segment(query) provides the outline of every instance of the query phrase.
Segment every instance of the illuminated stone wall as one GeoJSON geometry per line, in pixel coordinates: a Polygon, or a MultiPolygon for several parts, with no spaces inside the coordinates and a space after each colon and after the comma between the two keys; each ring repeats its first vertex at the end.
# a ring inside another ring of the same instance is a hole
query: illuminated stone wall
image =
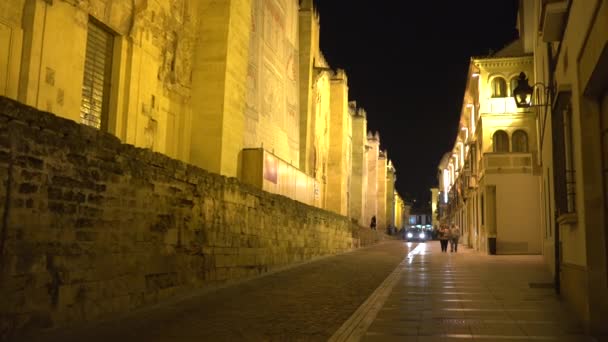
{"type": "Polygon", "coordinates": [[[367,174],[368,170],[367,163],[367,125],[366,112],[361,108],[356,108],[356,104],[351,102],[355,113],[352,117],[352,125],[353,129],[352,136],[353,143],[352,150],[352,166],[351,179],[350,202],[350,216],[354,219],[358,221],[360,225],[366,226],[370,223],[366,218],[365,211],[367,196],[367,183],[368,179],[367,174]]]}
{"type": "Polygon", "coordinates": [[[396,226],[395,207],[395,183],[396,171],[393,165],[391,160],[388,160],[386,171],[386,225],[394,227],[396,226]]]}
{"type": "Polygon", "coordinates": [[[330,131],[330,101],[331,93],[330,86],[331,70],[320,49],[319,42],[320,27],[319,16],[315,9],[311,0],[300,0],[299,26],[300,109],[300,169],[310,176],[316,179],[319,187],[317,194],[318,202],[320,207],[326,207],[326,193],[328,178],[328,170],[330,131]]]}
{"type": "Polygon", "coordinates": [[[369,147],[367,155],[367,166],[368,170],[367,173],[368,177],[367,188],[367,195],[365,213],[365,218],[366,226],[369,227],[372,217],[376,216],[376,220],[378,215],[377,208],[378,184],[377,180],[378,178],[378,170],[377,172],[380,143],[380,137],[378,133],[373,134],[368,131],[367,139],[367,143],[369,147]]]}
{"type": "Polygon", "coordinates": [[[123,144],[114,136],[0,97],[0,200],[7,218],[2,227],[0,314],[4,333],[27,325],[32,329],[61,325],[86,319],[90,321],[147,305],[186,291],[218,285],[256,275],[291,264],[320,256],[334,254],[377,241],[379,235],[355,225],[347,218],[242,184],[234,178],[227,178],[150,151],[123,144]]]}
{"type": "Polygon", "coordinates": [[[386,228],[388,223],[387,220],[387,155],[386,151],[380,151],[379,156],[377,160],[377,192],[376,202],[377,208],[377,229],[383,232],[386,228]]]}
{"type": "Polygon", "coordinates": [[[247,78],[247,93],[245,113],[244,147],[249,148],[263,147],[297,167],[300,161],[299,130],[299,87],[298,18],[298,4],[296,0],[252,0],[251,29],[249,40],[249,54],[247,78]]]}
{"type": "Polygon", "coordinates": [[[19,83],[19,69],[23,40],[23,32],[21,20],[23,16],[24,6],[25,0],[7,0],[0,2],[0,71],[0,96],[8,96],[12,98],[17,98],[19,83]]]}
{"type": "Polygon", "coordinates": [[[190,145],[190,162],[207,170],[229,176],[239,176],[239,155],[243,148],[243,136],[245,128],[244,112],[247,92],[247,77],[249,46],[249,35],[251,28],[251,0],[229,0],[223,1],[207,0],[191,1],[197,6],[199,34],[194,51],[194,62],[192,76],[192,92],[193,112],[190,145]]]}
{"type": "Polygon", "coordinates": [[[316,179],[319,185],[318,202],[320,207],[326,208],[328,173],[328,167],[330,148],[330,74],[327,72],[322,72],[317,77],[313,86],[313,93],[312,110],[310,115],[311,121],[311,148],[308,154],[310,159],[309,164],[312,177],[316,179]]]}
{"type": "Polygon", "coordinates": [[[80,112],[88,22],[90,17],[97,20],[114,34],[111,88],[110,115],[107,121],[107,130],[126,142],[151,149],[185,160],[189,159],[189,127],[191,116],[190,95],[193,45],[196,33],[196,9],[186,0],[132,2],[115,0],[109,1],[96,0],[86,1],[63,0],[50,3],[39,0],[6,0],[0,7],[0,16],[7,15],[0,23],[0,55],[10,51],[7,59],[0,57],[0,69],[12,71],[5,87],[0,84],[0,94],[16,99],[40,109],[51,111],[63,117],[80,122],[80,112]],[[9,61],[7,69],[2,65],[4,60],[9,61]]]}
{"type": "Polygon", "coordinates": [[[352,137],[352,121],[348,106],[348,83],[346,73],[342,70],[338,70],[332,77],[330,86],[331,92],[331,99],[329,133],[330,131],[328,170],[327,193],[326,195],[327,201],[326,209],[330,210],[342,215],[349,216],[349,194],[350,178],[352,167],[351,161],[352,137]]]}
{"type": "MultiPolygon", "coordinates": [[[[89,22],[95,22],[113,37],[107,108],[107,116],[102,129],[115,135],[123,142],[150,149],[215,172],[230,176],[238,176],[238,156],[244,145],[243,139],[246,125],[243,115],[246,103],[252,6],[252,0],[233,1],[193,0],[146,1],[94,0],[86,1],[58,0],[51,3],[41,0],[6,0],[0,8],[0,70],[11,70],[11,74],[0,77],[0,94],[43,110],[51,111],[62,117],[81,122],[80,113],[89,22]]],[[[290,94],[297,94],[297,84],[293,80],[290,94]]],[[[287,40],[277,37],[283,45],[287,40]]],[[[291,43],[297,42],[291,33],[291,43]]]]}

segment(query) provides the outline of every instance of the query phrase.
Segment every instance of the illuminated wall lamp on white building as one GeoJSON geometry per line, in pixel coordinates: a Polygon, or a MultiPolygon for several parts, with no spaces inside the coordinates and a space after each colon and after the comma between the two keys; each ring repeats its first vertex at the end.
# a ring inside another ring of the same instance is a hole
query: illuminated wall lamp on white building
{"type": "Polygon", "coordinates": [[[544,84],[539,82],[534,84],[535,85],[530,86],[527,78],[524,72],[521,72],[517,80],[517,85],[513,92],[513,96],[515,100],[517,108],[525,108],[541,106],[548,106],[548,100],[551,89],[544,84]],[[534,90],[536,86],[542,86],[546,97],[545,103],[541,103],[534,105],[532,103],[532,97],[534,90]]]}

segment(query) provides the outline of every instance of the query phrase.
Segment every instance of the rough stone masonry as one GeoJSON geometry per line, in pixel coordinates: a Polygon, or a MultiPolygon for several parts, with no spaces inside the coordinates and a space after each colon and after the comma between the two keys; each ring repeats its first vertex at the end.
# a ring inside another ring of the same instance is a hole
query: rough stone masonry
{"type": "Polygon", "coordinates": [[[0,339],[20,331],[39,329],[99,319],[145,306],[194,289],[208,288],[257,275],[311,258],[339,253],[377,241],[378,235],[355,225],[347,218],[242,184],[238,180],[221,176],[150,151],[123,144],[114,136],[0,97],[0,205],[2,212],[0,239],[0,330],[0,339]]]}

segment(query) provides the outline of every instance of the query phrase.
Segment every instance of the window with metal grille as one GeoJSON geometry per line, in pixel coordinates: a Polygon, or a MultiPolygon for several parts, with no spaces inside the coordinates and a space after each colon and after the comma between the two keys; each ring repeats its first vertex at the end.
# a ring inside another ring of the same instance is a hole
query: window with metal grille
{"type": "Polygon", "coordinates": [[[572,150],[571,105],[570,107],[571,92],[560,92],[557,97],[556,103],[552,115],[553,156],[554,174],[554,192],[557,212],[558,210],[558,215],[575,212],[575,174],[572,150]]]}
{"type": "Polygon", "coordinates": [[[111,33],[94,20],[90,19],[88,25],[88,29],[85,58],[83,85],[82,86],[82,98],[80,114],[81,123],[101,129],[106,130],[110,88],[114,37],[111,33]]]}

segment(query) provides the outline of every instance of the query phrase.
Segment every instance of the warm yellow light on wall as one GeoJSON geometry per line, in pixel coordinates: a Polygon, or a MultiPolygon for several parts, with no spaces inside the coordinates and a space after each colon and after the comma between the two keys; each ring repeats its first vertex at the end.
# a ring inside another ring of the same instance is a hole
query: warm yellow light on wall
{"type": "Polygon", "coordinates": [[[471,134],[474,134],[475,132],[475,109],[473,104],[470,103],[466,105],[467,108],[471,108],[471,120],[470,118],[471,124],[471,134]]]}
{"type": "Polygon", "coordinates": [[[448,164],[448,168],[450,169],[450,188],[452,185],[453,180],[454,182],[454,164],[453,166],[451,162],[449,166],[448,164]]]}
{"type": "Polygon", "coordinates": [[[447,203],[448,199],[448,195],[450,178],[449,171],[446,169],[444,169],[443,172],[443,177],[444,203],[447,203]]]}
{"type": "Polygon", "coordinates": [[[464,147],[462,142],[459,142],[460,146],[460,167],[463,167],[464,165],[464,147]]]}

